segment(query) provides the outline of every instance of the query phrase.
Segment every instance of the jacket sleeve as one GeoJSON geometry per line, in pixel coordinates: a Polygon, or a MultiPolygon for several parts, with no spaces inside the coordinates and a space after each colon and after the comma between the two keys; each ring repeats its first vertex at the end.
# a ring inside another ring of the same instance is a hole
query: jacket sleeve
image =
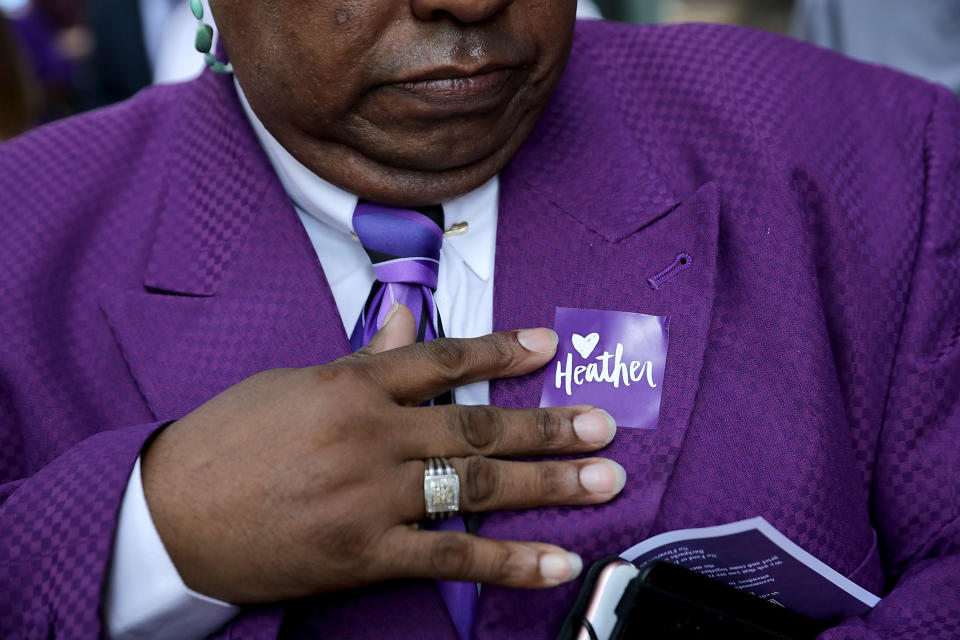
{"type": "MultiPolygon", "coordinates": [[[[0,638],[96,638],[102,635],[100,615],[102,592],[119,509],[129,475],[145,442],[161,425],[157,423],[104,431],[80,442],[30,476],[0,485],[0,638]]],[[[14,420],[0,405],[0,432],[13,428],[14,420]]],[[[0,465],[15,461],[0,455],[0,465]]]]}
{"type": "Polygon", "coordinates": [[[872,512],[881,545],[881,554],[890,589],[879,605],[862,620],[851,620],[822,635],[823,640],[921,639],[931,640],[960,638],[960,107],[954,95],[938,87],[937,100],[928,120],[924,147],[925,191],[920,233],[909,296],[892,373],[873,477],[872,512]]]}

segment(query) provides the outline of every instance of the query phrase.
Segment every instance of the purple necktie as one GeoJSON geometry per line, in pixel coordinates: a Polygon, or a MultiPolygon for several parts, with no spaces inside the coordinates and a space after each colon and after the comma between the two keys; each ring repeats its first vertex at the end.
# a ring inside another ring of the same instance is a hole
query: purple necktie
{"type": "MultiPolygon", "coordinates": [[[[417,210],[401,209],[360,201],[353,215],[354,230],[374,267],[376,279],[351,336],[351,347],[356,350],[367,344],[380,327],[394,302],[402,303],[411,310],[417,322],[417,341],[424,341],[443,336],[442,324],[437,313],[433,294],[437,287],[440,253],[443,240],[443,211],[438,205],[417,210]]],[[[461,640],[470,640],[477,606],[477,592],[475,583],[436,581],[461,640]]],[[[447,520],[428,523],[429,528],[450,531],[466,531],[463,518],[455,517],[447,520]]],[[[452,395],[448,393],[435,400],[436,404],[450,403],[452,395]]]]}

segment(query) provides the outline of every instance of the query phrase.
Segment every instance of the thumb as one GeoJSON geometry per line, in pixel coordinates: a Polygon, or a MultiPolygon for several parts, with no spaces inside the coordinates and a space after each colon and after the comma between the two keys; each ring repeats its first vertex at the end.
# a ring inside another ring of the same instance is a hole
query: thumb
{"type": "Polygon", "coordinates": [[[357,352],[357,354],[375,354],[412,344],[416,341],[416,335],[417,331],[416,322],[409,308],[399,303],[395,303],[389,311],[381,328],[371,339],[369,343],[357,352]]]}

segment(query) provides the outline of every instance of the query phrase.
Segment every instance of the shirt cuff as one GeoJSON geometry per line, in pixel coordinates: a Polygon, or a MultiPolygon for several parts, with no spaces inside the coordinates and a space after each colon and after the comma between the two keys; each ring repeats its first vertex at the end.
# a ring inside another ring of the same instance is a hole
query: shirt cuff
{"type": "Polygon", "coordinates": [[[122,502],[106,588],[105,621],[109,636],[113,640],[147,640],[166,638],[189,640],[204,638],[222,626],[240,612],[240,608],[195,592],[186,586],[165,549],[153,522],[146,501],[141,478],[141,465],[139,457],[129,479],[122,502]]]}

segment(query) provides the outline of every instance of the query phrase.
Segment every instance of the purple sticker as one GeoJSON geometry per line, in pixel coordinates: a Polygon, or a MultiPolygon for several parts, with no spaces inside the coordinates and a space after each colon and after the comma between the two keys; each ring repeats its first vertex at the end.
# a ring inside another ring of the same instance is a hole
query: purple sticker
{"type": "Polygon", "coordinates": [[[657,426],[668,343],[669,318],[626,312],[565,308],[557,308],[554,327],[559,337],[557,356],[547,368],[540,407],[567,406],[581,404],[595,405],[609,412],[621,427],[653,429],[657,426]]]}

